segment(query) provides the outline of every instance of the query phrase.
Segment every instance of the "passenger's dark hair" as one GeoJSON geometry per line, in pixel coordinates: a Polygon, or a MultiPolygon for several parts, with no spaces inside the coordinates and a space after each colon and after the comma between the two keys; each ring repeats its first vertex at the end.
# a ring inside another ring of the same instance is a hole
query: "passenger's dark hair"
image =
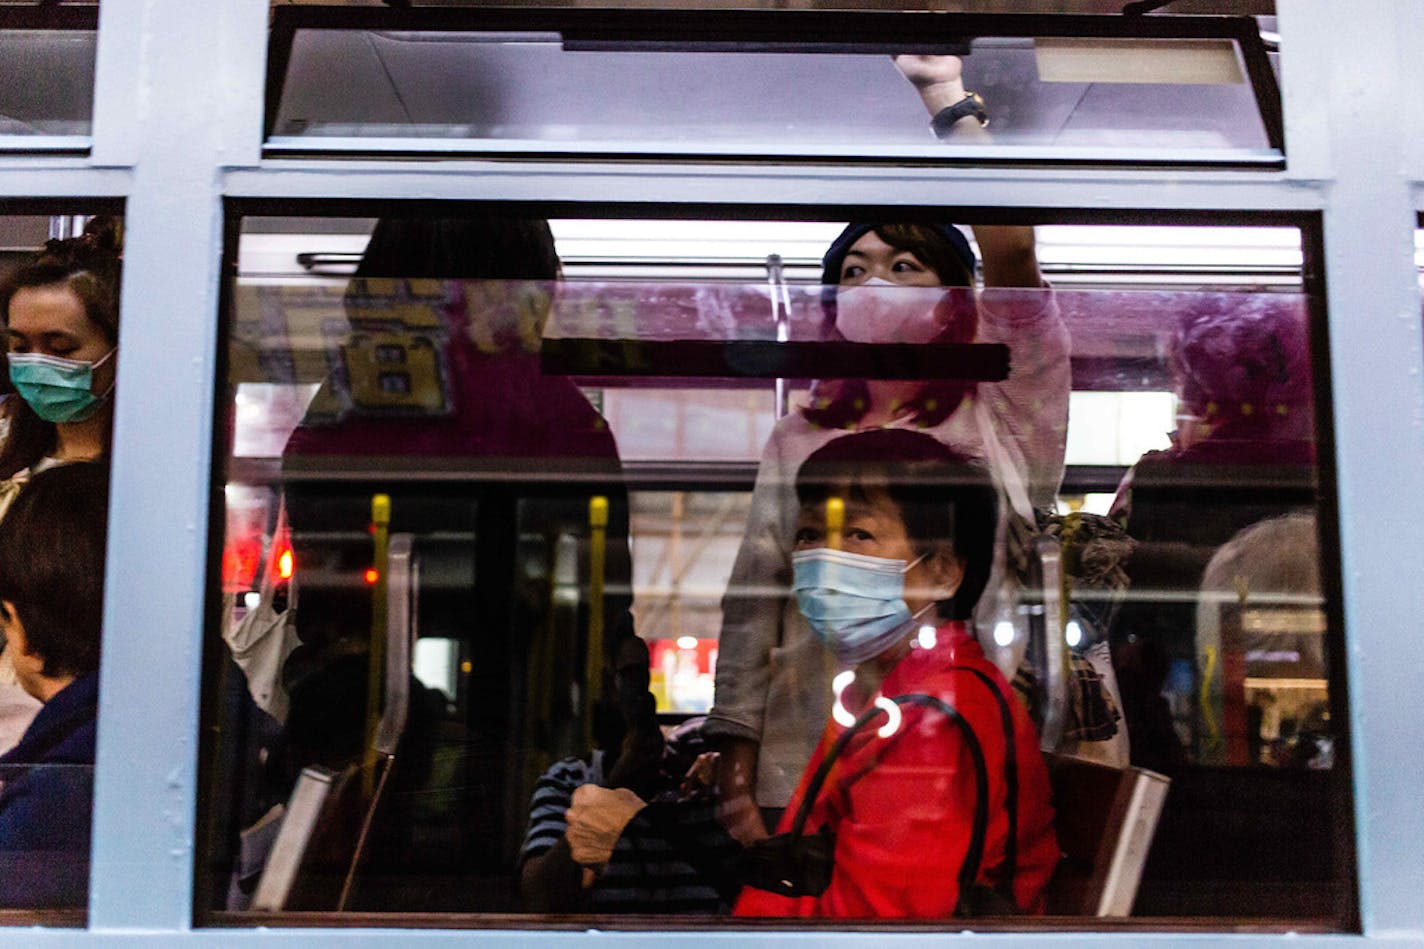
{"type": "MultiPolygon", "coordinates": [[[[82,236],[65,240],[51,239],[36,257],[0,281],[0,318],[8,330],[9,308],[14,295],[22,290],[61,285],[71,290],[82,303],[87,317],[103,334],[110,345],[117,345],[118,335],[122,240],[121,226],[117,218],[99,217],[91,220],[82,236]]],[[[39,418],[22,398],[16,396],[5,400],[4,413],[9,420],[9,432],[0,448],[0,479],[8,478],[32,465],[56,449],[57,435],[54,424],[39,418]]]]}
{"type": "Polygon", "coordinates": [[[823,257],[822,284],[835,285],[841,283],[841,272],[846,255],[854,244],[867,233],[873,232],[887,244],[899,250],[908,251],[934,271],[943,286],[973,287],[974,257],[967,240],[959,230],[949,224],[893,223],[854,223],[847,226],[832,244],[823,257]]]}
{"type": "Polygon", "coordinates": [[[377,222],[355,274],[359,277],[385,277],[469,279],[552,280],[558,278],[560,266],[551,229],[546,220],[487,216],[463,218],[384,218],[377,222]]]}
{"type": "MultiPolygon", "coordinates": [[[[839,284],[844,257],[855,242],[871,231],[895,249],[910,252],[936,274],[942,286],[967,288],[947,294],[939,307],[947,312],[937,314],[945,327],[932,343],[969,343],[978,336],[978,314],[972,293],[974,264],[972,251],[963,235],[951,225],[894,223],[890,224],[850,224],[832,244],[823,259],[822,283],[829,288],[839,284]]],[[[868,387],[862,379],[819,380],[813,388],[811,404],[801,410],[806,419],[819,427],[839,429],[851,426],[869,409],[868,387]]],[[[938,425],[951,415],[975,388],[974,382],[955,380],[935,380],[925,383],[909,406],[914,420],[925,427],[938,425]]],[[[836,291],[829,289],[821,296],[827,334],[836,338],[836,291]]]]}
{"type": "Polygon", "coordinates": [[[936,546],[948,544],[965,563],[964,576],[955,596],[938,604],[939,617],[951,620],[969,620],[986,584],[992,567],[997,524],[998,494],[990,475],[979,462],[922,433],[899,429],[879,429],[835,438],[809,456],[798,471],[795,488],[800,505],[821,504],[828,497],[844,492],[849,500],[870,502],[873,492],[882,491],[897,505],[916,553],[930,553],[936,546]]]}
{"type": "Polygon", "coordinates": [[[98,670],[100,656],[108,501],[109,468],[102,463],[82,462],[58,466],[38,473],[24,486],[0,525],[0,600],[11,601],[23,624],[29,651],[43,661],[42,673],[47,676],[81,675],[98,670]]]}

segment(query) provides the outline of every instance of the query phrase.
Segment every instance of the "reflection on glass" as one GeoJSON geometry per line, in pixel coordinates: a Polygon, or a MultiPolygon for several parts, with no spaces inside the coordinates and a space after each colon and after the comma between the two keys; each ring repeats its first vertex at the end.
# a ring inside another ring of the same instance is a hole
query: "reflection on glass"
{"type": "MultiPolygon", "coordinates": [[[[1265,52],[1250,28],[1215,39],[1087,39],[984,35],[925,44],[923,26],[907,24],[899,41],[845,25],[840,41],[773,42],[700,38],[648,39],[612,28],[492,32],[279,27],[280,46],[290,38],[290,55],[269,134],[268,148],[293,151],[398,149],[556,152],[935,157],[945,146],[934,144],[926,120],[973,92],[981,98],[975,114],[991,117],[992,135],[946,135],[953,120],[935,130],[950,142],[981,148],[991,145],[1067,159],[1161,160],[1178,155],[1206,161],[1278,161],[1280,137],[1268,129],[1279,109],[1265,52]],[[921,103],[892,64],[890,54],[956,54],[929,57],[963,62],[965,85],[951,100],[921,103]]],[[[788,24],[784,36],[804,36],[808,27],[788,24]]],[[[779,27],[746,27],[753,38],[779,27]]]]}
{"type": "MultiPolygon", "coordinates": [[[[1064,490],[1050,484],[1023,517],[1001,463],[990,480],[1005,527],[989,531],[991,610],[973,618],[984,661],[1025,697],[1022,787],[1051,780],[1038,770],[1042,735],[1060,805],[1051,825],[1025,796],[1021,899],[1059,913],[1096,912],[1114,896],[1032,884],[1048,828],[1061,843],[1123,790],[1121,764],[1150,768],[1172,780],[1136,890],[1112,910],[1150,916],[1322,917],[1339,880],[1329,828],[1347,802],[1331,789],[1340,741],[1330,721],[1339,641],[1322,588],[1315,407],[1304,295],[1279,292],[967,288],[610,280],[241,278],[234,286],[228,384],[235,429],[226,502],[230,647],[237,626],[285,644],[264,675],[289,697],[280,716],[245,682],[263,714],[223,731],[209,754],[229,757],[240,776],[215,790],[204,857],[205,906],[460,912],[725,912],[750,905],[726,876],[742,851],[719,829],[703,714],[716,709],[733,649],[723,635],[729,609],[763,609],[778,623],[816,585],[798,573],[790,551],[865,543],[853,504],[832,528],[827,498],[810,525],[795,485],[801,458],[754,490],[795,499],[749,536],[755,471],[772,431],[812,410],[825,380],[959,382],[1016,425],[987,423],[1009,461],[1045,422],[1045,392],[1029,389],[1017,415],[1002,406],[1039,357],[1028,318],[1061,319],[1060,376],[1073,389],[1064,490]],[[612,839],[581,838],[575,788],[580,798],[631,816],[612,839]],[[285,867],[272,861],[271,837],[301,832],[308,856],[285,867]],[[395,735],[386,786],[365,761],[395,735]],[[786,568],[739,573],[739,557],[785,558],[786,568]],[[956,342],[924,329],[962,324],[971,311],[976,329],[956,342]],[[289,872],[286,899],[268,902],[260,881],[289,872]],[[663,878],[689,887],[682,903],[652,896],[663,878]],[[364,850],[353,847],[369,800],[379,799],[364,850]],[[648,846],[672,847],[666,866],[636,865],[648,846]],[[629,622],[642,643],[616,635],[629,622]]],[[[863,740],[896,743],[931,713],[844,685],[843,718],[890,705],[863,740]]],[[[912,788],[875,781],[844,789],[861,808],[910,810],[939,822],[950,812],[912,788]]],[[[971,647],[970,631],[911,611],[910,656],[971,647]]],[[[826,652],[814,637],[804,647],[780,640],[765,657],[801,688],[826,652]]],[[[918,548],[864,555],[898,563],[907,607],[933,586],[918,548]]],[[[909,872],[930,878],[923,856],[937,842],[950,876],[963,864],[948,835],[888,853],[909,872]]],[[[812,745],[833,713],[834,656],[825,693],[804,698],[812,745]]],[[[1094,860],[1075,855],[1061,877],[1089,883],[1094,860]]],[[[827,446],[880,425],[820,429],[827,446]]],[[[888,429],[937,441],[937,429],[893,420],[888,429]]],[[[807,762],[780,762],[793,789],[807,762]]],[[[985,858],[990,880],[1004,864],[994,844],[985,858]]],[[[880,481],[912,481],[908,462],[880,481]]],[[[1166,785],[1136,771],[1146,794],[1166,785]]]]}
{"type": "MultiPolygon", "coordinates": [[[[85,28],[73,22],[64,28],[36,29],[0,28],[0,60],[5,62],[6,81],[0,91],[0,150],[23,150],[84,147],[88,140],[74,141],[89,135],[91,129],[97,29],[92,22],[85,28]]],[[[65,10],[58,18],[80,19],[65,10]]]]}

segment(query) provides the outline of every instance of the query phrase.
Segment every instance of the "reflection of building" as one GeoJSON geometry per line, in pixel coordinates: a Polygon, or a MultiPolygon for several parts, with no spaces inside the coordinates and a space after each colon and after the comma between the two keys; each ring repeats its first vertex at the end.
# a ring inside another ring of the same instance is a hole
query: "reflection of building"
{"type": "Polygon", "coordinates": [[[1254,764],[1328,766],[1332,758],[1326,646],[1327,623],[1321,591],[1317,522],[1313,513],[1304,512],[1266,520],[1243,530],[1218,550],[1205,570],[1197,613],[1197,641],[1202,721],[1206,736],[1201,749],[1206,760],[1237,765],[1254,764]]]}

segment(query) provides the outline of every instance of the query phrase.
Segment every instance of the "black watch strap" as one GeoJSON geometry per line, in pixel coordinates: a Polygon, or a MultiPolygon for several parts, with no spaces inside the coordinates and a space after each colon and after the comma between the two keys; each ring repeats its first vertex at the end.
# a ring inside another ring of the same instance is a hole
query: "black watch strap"
{"type": "Polygon", "coordinates": [[[955,125],[965,116],[974,116],[982,127],[989,125],[989,118],[983,98],[977,92],[967,92],[964,98],[952,105],[948,106],[936,113],[931,122],[931,129],[937,138],[943,140],[950,136],[955,125]]]}

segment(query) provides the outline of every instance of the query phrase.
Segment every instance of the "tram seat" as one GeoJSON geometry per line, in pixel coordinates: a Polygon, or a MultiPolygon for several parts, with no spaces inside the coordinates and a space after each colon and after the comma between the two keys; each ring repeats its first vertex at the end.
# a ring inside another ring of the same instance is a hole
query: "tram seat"
{"type": "Polygon", "coordinates": [[[309,766],[303,770],[287,804],[283,822],[269,854],[253,898],[252,908],[257,911],[309,910],[337,910],[357,852],[364,816],[359,765],[353,764],[338,772],[321,766],[309,766]]]}
{"type": "Polygon", "coordinates": [[[1047,892],[1048,913],[1059,915],[1121,916],[1130,915],[1171,779],[1141,768],[1118,769],[1066,756],[1048,755],[1048,763],[1054,798],[1055,826],[1063,857],[1047,892]]]}

